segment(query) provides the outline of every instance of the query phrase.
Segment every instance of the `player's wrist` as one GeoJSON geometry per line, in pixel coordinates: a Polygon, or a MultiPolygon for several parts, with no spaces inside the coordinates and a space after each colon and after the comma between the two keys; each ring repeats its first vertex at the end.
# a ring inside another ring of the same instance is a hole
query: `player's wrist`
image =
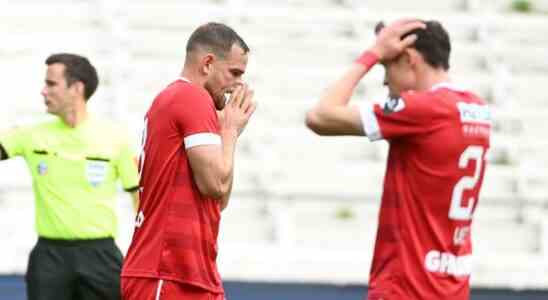
{"type": "Polygon", "coordinates": [[[379,61],[382,61],[384,59],[385,53],[384,48],[377,44],[375,44],[369,49],[368,50],[374,53],[379,59],[379,61]]]}
{"type": "Polygon", "coordinates": [[[221,131],[221,137],[224,138],[228,138],[236,140],[239,135],[239,130],[235,128],[222,128],[221,131]]]}
{"type": "Polygon", "coordinates": [[[372,48],[367,50],[362,53],[355,61],[357,63],[363,66],[367,69],[369,69],[379,62],[381,57],[378,50],[374,47],[372,48]]]}

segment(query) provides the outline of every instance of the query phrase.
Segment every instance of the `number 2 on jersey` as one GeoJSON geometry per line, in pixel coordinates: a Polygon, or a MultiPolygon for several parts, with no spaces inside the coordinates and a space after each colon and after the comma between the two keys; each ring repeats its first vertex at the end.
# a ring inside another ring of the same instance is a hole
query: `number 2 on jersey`
{"type": "Polygon", "coordinates": [[[464,176],[459,180],[453,189],[449,214],[449,218],[455,220],[469,220],[472,218],[475,199],[471,197],[468,202],[468,206],[464,207],[461,205],[464,191],[474,189],[479,180],[483,165],[484,148],[482,146],[472,145],[466,148],[459,158],[458,167],[461,169],[465,169],[470,161],[474,160],[476,163],[473,176],[464,176]]]}

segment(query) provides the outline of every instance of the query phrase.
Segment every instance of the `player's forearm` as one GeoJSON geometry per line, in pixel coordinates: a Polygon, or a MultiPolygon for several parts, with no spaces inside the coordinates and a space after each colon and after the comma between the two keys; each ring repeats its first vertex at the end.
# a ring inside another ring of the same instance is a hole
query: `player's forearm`
{"type": "Polygon", "coordinates": [[[317,108],[321,110],[339,106],[346,106],[349,102],[356,86],[368,71],[379,61],[379,57],[375,48],[371,48],[359,57],[343,75],[343,76],[328,87],[326,91],[320,99],[317,108]]]}
{"type": "Polygon", "coordinates": [[[326,91],[321,98],[317,106],[319,108],[328,108],[336,106],[346,106],[349,102],[353,93],[355,88],[359,82],[367,72],[368,70],[359,64],[355,63],[344,73],[342,77],[329,86],[326,91]]]}
{"type": "Polygon", "coordinates": [[[362,135],[364,134],[359,115],[348,105],[355,88],[359,82],[364,76],[378,61],[378,56],[372,51],[366,51],[343,75],[342,77],[329,86],[317,105],[308,112],[305,119],[306,124],[311,130],[320,135],[362,135]]]}
{"type": "Polygon", "coordinates": [[[238,133],[233,130],[222,130],[221,132],[222,150],[220,159],[215,172],[212,175],[213,182],[212,187],[206,195],[207,195],[215,199],[221,200],[229,195],[231,189],[233,177],[234,161],[235,149],[238,133]]]}
{"type": "Polygon", "coordinates": [[[232,175],[231,179],[228,192],[222,197],[219,199],[221,208],[221,211],[223,211],[228,205],[232,190],[233,182],[233,177],[232,175]]]}

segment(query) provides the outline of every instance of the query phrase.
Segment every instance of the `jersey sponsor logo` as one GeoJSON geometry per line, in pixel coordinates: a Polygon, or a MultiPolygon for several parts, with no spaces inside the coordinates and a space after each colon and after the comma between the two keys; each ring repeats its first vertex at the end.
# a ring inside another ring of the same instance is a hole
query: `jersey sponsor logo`
{"type": "Polygon", "coordinates": [[[468,255],[458,256],[448,252],[442,252],[435,250],[430,250],[426,255],[424,261],[424,265],[427,271],[434,273],[440,273],[455,276],[455,277],[468,276],[471,274],[472,260],[472,255],[470,254],[468,255]]]}
{"type": "Polygon", "coordinates": [[[43,161],[39,162],[37,169],[38,174],[43,176],[47,174],[48,170],[48,168],[47,164],[43,161]]]}
{"type": "Polygon", "coordinates": [[[97,187],[98,186],[104,182],[107,176],[108,168],[108,162],[102,161],[88,161],[87,163],[86,172],[88,180],[93,187],[97,187]]]}
{"type": "Polygon", "coordinates": [[[385,101],[383,108],[383,113],[386,115],[403,110],[405,107],[405,103],[403,99],[401,98],[390,98],[385,101]]]}
{"type": "Polygon", "coordinates": [[[482,105],[471,103],[458,102],[456,105],[460,113],[461,122],[487,124],[491,124],[491,114],[489,109],[487,105],[482,105]]]}
{"type": "Polygon", "coordinates": [[[466,137],[472,137],[489,138],[491,133],[491,127],[486,125],[487,124],[474,123],[476,124],[463,124],[462,129],[463,135],[466,137]]]}

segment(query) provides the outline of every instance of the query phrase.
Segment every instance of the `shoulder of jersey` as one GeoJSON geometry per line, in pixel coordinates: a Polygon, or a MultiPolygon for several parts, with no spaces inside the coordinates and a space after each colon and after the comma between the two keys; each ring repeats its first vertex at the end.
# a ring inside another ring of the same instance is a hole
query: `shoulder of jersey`
{"type": "Polygon", "coordinates": [[[187,83],[188,85],[191,89],[193,93],[196,93],[196,95],[202,97],[207,98],[211,98],[210,94],[209,93],[205,88],[194,84],[188,83],[187,83]]]}
{"type": "Polygon", "coordinates": [[[12,125],[13,128],[29,128],[40,127],[51,126],[56,124],[60,121],[59,120],[58,118],[51,115],[41,115],[43,114],[36,116],[29,116],[20,118],[13,124],[12,125]]]}
{"type": "Polygon", "coordinates": [[[93,127],[99,134],[114,137],[121,137],[129,135],[129,130],[127,124],[122,121],[115,120],[99,115],[95,115],[90,116],[91,120],[93,123],[93,127]]]}

